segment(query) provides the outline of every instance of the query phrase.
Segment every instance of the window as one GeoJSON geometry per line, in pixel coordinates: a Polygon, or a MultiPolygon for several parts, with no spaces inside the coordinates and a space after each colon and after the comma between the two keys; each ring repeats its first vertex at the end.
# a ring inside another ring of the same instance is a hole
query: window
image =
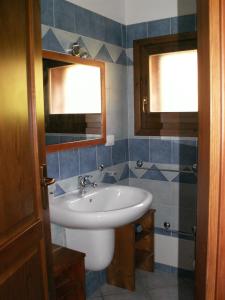
{"type": "Polygon", "coordinates": [[[134,42],[134,71],[135,111],[135,131],[136,135],[151,135],[192,136],[196,136],[198,131],[198,86],[197,47],[195,34],[181,34],[141,40],[134,42]]]}

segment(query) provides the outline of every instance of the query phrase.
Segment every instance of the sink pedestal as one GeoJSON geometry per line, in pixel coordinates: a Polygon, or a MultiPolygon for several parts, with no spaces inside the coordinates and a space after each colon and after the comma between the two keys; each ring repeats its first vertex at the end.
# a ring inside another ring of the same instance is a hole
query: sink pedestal
{"type": "Polygon", "coordinates": [[[97,271],[105,269],[111,262],[113,257],[114,252],[115,238],[115,233],[114,229],[97,230],[75,229],[71,229],[65,228],[66,236],[66,244],[68,248],[80,251],[86,254],[85,259],[85,269],[93,271],[97,271]]]}

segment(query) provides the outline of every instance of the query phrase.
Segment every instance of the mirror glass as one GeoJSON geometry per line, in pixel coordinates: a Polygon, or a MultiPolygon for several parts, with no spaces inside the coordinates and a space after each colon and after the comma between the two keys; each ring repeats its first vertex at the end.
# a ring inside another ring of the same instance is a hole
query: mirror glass
{"type": "Polygon", "coordinates": [[[105,137],[105,112],[104,63],[75,57],[68,55],[56,53],[48,51],[43,51],[43,74],[44,88],[45,110],[45,120],[46,142],[48,151],[76,147],[85,146],[85,142],[88,142],[88,145],[104,143],[105,137]]]}

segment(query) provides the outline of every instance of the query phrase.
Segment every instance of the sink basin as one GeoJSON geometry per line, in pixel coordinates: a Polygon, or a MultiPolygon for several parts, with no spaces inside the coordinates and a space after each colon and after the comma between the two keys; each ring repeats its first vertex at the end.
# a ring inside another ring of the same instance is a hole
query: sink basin
{"type": "Polygon", "coordinates": [[[85,269],[96,271],[105,269],[110,263],[113,257],[115,241],[115,228],[131,223],[141,217],[149,208],[152,201],[152,194],[139,188],[115,185],[110,185],[102,184],[95,188],[88,188],[83,195],[78,191],[65,194],[49,200],[51,222],[65,227],[66,243],[66,247],[72,249],[80,251],[85,253],[85,269]]]}
{"type": "Polygon", "coordinates": [[[52,222],[68,228],[89,229],[108,229],[118,227],[129,223],[141,217],[148,209],[152,201],[152,197],[151,193],[141,189],[133,187],[114,185],[102,185],[98,187],[89,189],[83,196],[79,191],[72,192],[55,198],[50,201],[50,217],[52,222]]]}

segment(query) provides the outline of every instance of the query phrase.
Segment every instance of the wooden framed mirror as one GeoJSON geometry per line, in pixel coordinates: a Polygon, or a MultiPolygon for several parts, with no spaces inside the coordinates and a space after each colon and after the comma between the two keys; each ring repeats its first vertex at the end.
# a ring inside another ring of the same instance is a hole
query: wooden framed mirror
{"type": "Polygon", "coordinates": [[[106,143],[106,112],[105,89],[105,66],[104,62],[97,61],[49,51],[44,50],[42,54],[43,56],[43,79],[44,91],[45,113],[45,125],[47,152],[51,152],[81,147],[85,147],[100,144],[106,143]]]}

